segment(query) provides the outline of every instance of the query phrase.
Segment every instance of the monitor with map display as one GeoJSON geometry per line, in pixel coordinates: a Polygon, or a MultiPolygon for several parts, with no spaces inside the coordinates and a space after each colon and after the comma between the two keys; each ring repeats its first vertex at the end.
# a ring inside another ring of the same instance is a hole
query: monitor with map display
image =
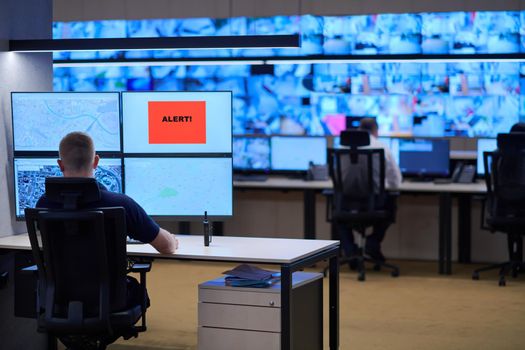
{"type": "Polygon", "coordinates": [[[231,216],[233,212],[233,198],[232,159],[227,157],[217,157],[213,158],[201,157],[188,158],[168,157],[161,158],[124,158],[126,193],[140,204],[150,216],[160,216],[197,217],[202,218],[206,210],[209,217],[218,217],[231,216]]]}
{"type": "Polygon", "coordinates": [[[158,92],[122,92],[123,136],[123,147],[125,153],[232,153],[232,91],[192,92],[183,91],[171,92],[158,92]]]}
{"type": "MultiPolygon", "coordinates": [[[[28,207],[34,207],[39,199],[45,192],[45,177],[62,177],[56,158],[14,158],[15,199],[16,218],[21,220],[24,216],[24,209],[28,207]]],[[[122,180],[122,167],[120,158],[101,158],[98,166],[94,174],[97,181],[103,185],[109,191],[123,193],[122,180]]]]}
{"type": "Polygon", "coordinates": [[[120,134],[120,117],[119,92],[76,92],[72,93],[42,92],[12,92],[12,109],[14,144],[14,151],[56,151],[62,137],[72,131],[83,131],[91,135],[98,151],[120,152],[121,139],[120,134]]]}

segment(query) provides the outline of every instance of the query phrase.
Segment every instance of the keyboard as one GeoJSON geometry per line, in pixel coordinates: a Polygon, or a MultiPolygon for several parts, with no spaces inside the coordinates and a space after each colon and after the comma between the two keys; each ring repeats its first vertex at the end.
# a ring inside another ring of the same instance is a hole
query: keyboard
{"type": "Polygon", "coordinates": [[[267,181],[268,177],[267,175],[263,174],[234,174],[233,179],[235,181],[255,181],[262,182],[267,181]]]}

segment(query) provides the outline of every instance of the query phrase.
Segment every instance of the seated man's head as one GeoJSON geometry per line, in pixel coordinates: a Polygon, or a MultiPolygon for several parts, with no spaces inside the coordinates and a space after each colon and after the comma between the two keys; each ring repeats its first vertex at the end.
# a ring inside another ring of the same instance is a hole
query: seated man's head
{"type": "Polygon", "coordinates": [[[62,139],[59,146],[59,155],[60,159],[57,161],[61,171],[65,177],[93,177],[93,170],[97,167],[99,160],[99,156],[95,154],[94,143],[90,136],[82,132],[71,132],[62,139]]]}
{"type": "Polygon", "coordinates": [[[510,130],[511,133],[516,132],[525,132],[525,123],[521,122],[520,122],[513,125],[510,130]]]}
{"type": "Polygon", "coordinates": [[[378,125],[375,118],[363,118],[362,120],[361,118],[359,129],[362,130],[368,131],[370,135],[373,135],[374,137],[378,137],[378,125]]]}

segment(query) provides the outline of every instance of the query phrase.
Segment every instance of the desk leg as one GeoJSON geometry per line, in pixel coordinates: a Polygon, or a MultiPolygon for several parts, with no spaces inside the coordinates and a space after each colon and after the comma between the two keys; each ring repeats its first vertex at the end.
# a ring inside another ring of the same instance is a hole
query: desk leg
{"type": "Polygon", "coordinates": [[[49,334],[47,334],[47,349],[50,350],[57,350],[58,348],[57,338],[49,334]]]}
{"type": "Polygon", "coordinates": [[[291,316],[292,304],[292,271],[289,265],[281,265],[281,350],[292,350],[292,321],[291,316]]]}
{"type": "Polygon", "coordinates": [[[451,233],[452,199],[450,193],[442,192],[439,197],[439,271],[440,274],[451,274],[451,233]]]}
{"type": "Polygon", "coordinates": [[[458,197],[458,261],[462,263],[471,263],[471,195],[467,194],[460,194],[458,197]]]}
{"type": "Polygon", "coordinates": [[[304,192],[304,205],[303,203],[304,209],[304,239],[316,239],[315,227],[316,223],[315,217],[316,213],[315,202],[315,190],[305,189],[304,192]]]}
{"type": "Polygon", "coordinates": [[[329,348],[332,350],[338,349],[339,345],[339,258],[338,253],[329,259],[329,348]]]}

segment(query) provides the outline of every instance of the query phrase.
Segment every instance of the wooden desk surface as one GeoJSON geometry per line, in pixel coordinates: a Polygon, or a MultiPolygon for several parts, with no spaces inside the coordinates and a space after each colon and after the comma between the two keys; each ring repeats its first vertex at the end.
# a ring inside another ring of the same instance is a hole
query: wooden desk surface
{"type": "MultiPolygon", "coordinates": [[[[334,188],[331,180],[323,181],[306,181],[299,179],[293,179],[282,177],[270,177],[265,181],[234,181],[234,188],[267,189],[291,189],[304,190],[308,189],[321,190],[334,188]]],[[[398,190],[402,192],[408,192],[437,193],[441,192],[481,194],[486,193],[486,186],[484,182],[480,181],[470,184],[449,183],[447,184],[436,184],[432,182],[419,182],[403,181],[398,190]]]]}
{"type": "MultiPolygon", "coordinates": [[[[150,244],[128,244],[127,249],[128,255],[161,258],[200,260],[229,261],[269,263],[291,263],[324,250],[338,246],[340,241],[326,240],[315,240],[272,238],[261,238],[214,236],[209,247],[204,247],[203,236],[189,235],[176,235],[179,242],[179,248],[175,254],[159,254],[150,244]]],[[[12,236],[0,237],[0,249],[30,250],[28,234],[21,234],[12,236]]]]}

